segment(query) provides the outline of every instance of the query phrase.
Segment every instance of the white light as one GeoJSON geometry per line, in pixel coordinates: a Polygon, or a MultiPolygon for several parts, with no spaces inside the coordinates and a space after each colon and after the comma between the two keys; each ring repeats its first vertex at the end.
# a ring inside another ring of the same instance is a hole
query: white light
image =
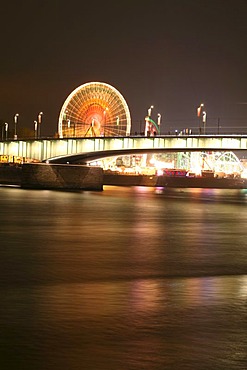
{"type": "Polygon", "coordinates": [[[148,110],[148,115],[150,118],[152,110],[154,107],[152,104],[148,110]]]}
{"type": "Polygon", "coordinates": [[[43,112],[40,112],[38,116],[38,123],[41,124],[41,123],[43,112]]]}
{"type": "Polygon", "coordinates": [[[204,103],[201,103],[199,107],[197,109],[197,116],[200,117],[201,115],[201,110],[203,106],[204,108],[204,103]]]}
{"type": "Polygon", "coordinates": [[[161,121],[161,114],[158,114],[158,125],[160,125],[161,121]]]}
{"type": "Polygon", "coordinates": [[[14,117],[14,122],[17,123],[19,115],[17,112],[14,117]]]}

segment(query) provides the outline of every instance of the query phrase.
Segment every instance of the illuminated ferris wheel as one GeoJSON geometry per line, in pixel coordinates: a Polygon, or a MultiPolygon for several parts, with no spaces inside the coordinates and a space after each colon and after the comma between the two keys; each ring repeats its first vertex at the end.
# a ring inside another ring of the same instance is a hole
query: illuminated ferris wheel
{"type": "Polygon", "coordinates": [[[58,127],[58,133],[60,138],[67,137],[84,137],[117,136],[126,136],[130,135],[131,121],[129,109],[125,100],[118,90],[108,84],[100,82],[91,82],[80,86],[73,91],[64,102],[60,113],[58,127]]]}

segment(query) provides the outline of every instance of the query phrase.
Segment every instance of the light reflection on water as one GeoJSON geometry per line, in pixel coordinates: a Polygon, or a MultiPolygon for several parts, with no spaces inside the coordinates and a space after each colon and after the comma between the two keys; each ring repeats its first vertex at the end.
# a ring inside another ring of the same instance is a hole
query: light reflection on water
{"type": "Polygon", "coordinates": [[[104,192],[82,192],[74,193],[0,188],[0,279],[1,300],[0,313],[0,369],[117,369],[180,369],[245,369],[247,341],[245,324],[247,317],[247,290],[246,194],[242,191],[228,190],[187,189],[170,191],[166,189],[105,187],[104,192]]]}

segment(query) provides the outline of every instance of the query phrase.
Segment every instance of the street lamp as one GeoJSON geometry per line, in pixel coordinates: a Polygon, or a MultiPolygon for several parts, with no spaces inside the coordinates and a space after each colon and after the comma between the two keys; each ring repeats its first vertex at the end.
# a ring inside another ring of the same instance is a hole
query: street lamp
{"type": "Polygon", "coordinates": [[[200,119],[202,111],[203,106],[204,108],[204,103],[201,103],[199,107],[197,109],[197,116],[199,120],[199,133],[201,133],[201,128],[200,119]]]}
{"type": "Polygon", "coordinates": [[[202,107],[204,107],[204,105],[202,102],[199,107],[197,109],[197,117],[200,118],[201,114],[202,107]]]}
{"type": "Polygon", "coordinates": [[[8,135],[8,123],[5,122],[5,135],[7,141],[8,135]]]}
{"type": "Polygon", "coordinates": [[[149,130],[150,126],[149,121],[149,116],[146,116],[145,119],[145,130],[144,135],[145,137],[149,135],[150,131],[149,130]]]}
{"type": "Polygon", "coordinates": [[[37,138],[37,132],[38,124],[36,120],[34,122],[34,136],[36,140],[37,138]]]}
{"type": "Polygon", "coordinates": [[[41,132],[41,128],[42,118],[43,112],[40,112],[38,115],[38,136],[40,139],[41,132]]]}
{"type": "Polygon", "coordinates": [[[154,107],[152,104],[148,110],[148,117],[151,117],[151,114],[152,110],[154,107]]]}
{"type": "Polygon", "coordinates": [[[202,115],[202,119],[203,125],[204,135],[206,132],[206,122],[207,116],[206,111],[203,111],[202,115]]]}
{"type": "Polygon", "coordinates": [[[158,121],[157,122],[160,127],[161,121],[161,114],[158,113],[158,121]]]}
{"type": "Polygon", "coordinates": [[[153,110],[154,106],[152,104],[148,110],[148,114],[145,118],[145,130],[144,134],[145,136],[149,136],[150,134],[150,125],[149,118],[151,118],[152,108],[153,110]]]}
{"type": "Polygon", "coordinates": [[[17,126],[19,114],[17,112],[14,117],[14,140],[17,140],[17,126]]]}

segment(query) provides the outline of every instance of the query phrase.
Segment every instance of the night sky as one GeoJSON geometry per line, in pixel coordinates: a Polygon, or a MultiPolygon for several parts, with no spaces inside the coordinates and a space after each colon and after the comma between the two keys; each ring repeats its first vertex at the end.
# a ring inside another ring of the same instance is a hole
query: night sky
{"type": "Polygon", "coordinates": [[[37,114],[43,110],[42,134],[53,136],[57,130],[58,115],[65,99],[75,88],[87,82],[98,81],[107,83],[119,90],[129,104],[132,120],[132,131],[138,131],[150,105],[154,105],[153,118],[156,119],[158,113],[162,114],[162,133],[178,129],[197,127],[196,107],[203,101],[207,115],[207,127],[216,127],[220,117],[221,131],[234,126],[233,131],[241,127],[247,132],[247,101],[247,0],[155,0],[151,1],[127,0],[104,1],[24,0],[2,1],[1,14],[0,110],[0,119],[13,126],[13,117],[16,112],[20,114],[19,125],[33,129],[33,121],[37,119],[37,114]]]}

